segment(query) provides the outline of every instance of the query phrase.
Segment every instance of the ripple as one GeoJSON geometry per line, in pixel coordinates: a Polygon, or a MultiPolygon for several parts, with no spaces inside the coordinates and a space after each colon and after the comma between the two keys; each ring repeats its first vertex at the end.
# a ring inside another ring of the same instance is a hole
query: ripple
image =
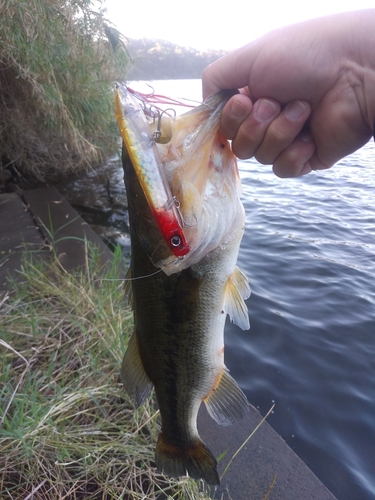
{"type": "Polygon", "coordinates": [[[275,178],[267,168],[252,162],[240,163],[246,219],[246,230],[240,251],[239,264],[249,278],[253,293],[248,302],[251,327],[250,332],[242,332],[232,325],[228,325],[226,339],[226,360],[235,378],[239,380],[251,403],[265,413],[275,400],[275,410],[269,421],[339,499],[374,499],[375,483],[375,335],[375,189],[374,144],[369,144],[359,152],[346,159],[328,172],[318,172],[300,179],[282,180],[275,178]]]}

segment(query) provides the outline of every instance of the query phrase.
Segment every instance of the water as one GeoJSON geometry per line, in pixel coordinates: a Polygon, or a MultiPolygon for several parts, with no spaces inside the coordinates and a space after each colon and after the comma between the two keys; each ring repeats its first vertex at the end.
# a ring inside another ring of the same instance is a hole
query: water
{"type": "MultiPolygon", "coordinates": [[[[249,277],[253,293],[248,301],[251,328],[247,333],[228,323],[226,331],[226,363],[254,406],[264,415],[275,401],[275,408],[268,421],[334,494],[340,500],[375,499],[375,195],[375,146],[371,143],[327,172],[315,172],[299,179],[282,180],[275,177],[269,168],[252,160],[239,162],[243,188],[243,200],[247,216],[246,230],[240,250],[239,265],[249,277]]],[[[78,203],[84,216],[90,215],[93,226],[108,239],[121,242],[128,249],[126,201],[122,183],[122,172],[118,160],[114,159],[110,165],[97,174],[99,186],[87,197],[87,186],[93,184],[93,178],[66,188],[65,195],[83,193],[91,208],[84,210],[85,200],[78,203]],[[104,212],[104,224],[94,218],[104,212]],[[104,189],[106,175],[112,180],[104,189]]],[[[200,81],[154,81],[155,91],[169,96],[200,99],[200,81]]]]}
{"type": "Polygon", "coordinates": [[[300,179],[278,180],[268,169],[251,161],[240,163],[247,223],[245,236],[241,248],[239,264],[249,277],[253,293],[248,302],[251,325],[250,331],[244,332],[229,324],[227,330],[227,363],[252,403],[264,414],[275,401],[276,407],[268,421],[339,499],[373,499],[375,495],[375,232],[375,169],[369,158],[375,159],[375,147],[370,143],[361,151],[344,160],[331,171],[312,174],[300,179]]]}

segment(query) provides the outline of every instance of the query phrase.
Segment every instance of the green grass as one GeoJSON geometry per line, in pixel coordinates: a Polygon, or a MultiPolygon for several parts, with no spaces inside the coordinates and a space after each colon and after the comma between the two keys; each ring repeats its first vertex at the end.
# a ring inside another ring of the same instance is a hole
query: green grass
{"type": "Polygon", "coordinates": [[[16,500],[97,499],[197,499],[208,498],[202,490],[202,483],[187,479],[179,481],[167,479],[156,471],[153,461],[158,430],[157,413],[149,402],[136,411],[118,380],[120,366],[132,327],[132,314],[125,304],[122,281],[118,279],[122,264],[120,252],[115,252],[114,264],[100,271],[99,256],[92,250],[89,255],[87,270],[71,275],[62,269],[57,260],[52,265],[41,264],[29,255],[24,261],[19,280],[10,284],[11,292],[0,295],[0,498],[16,500]]]}

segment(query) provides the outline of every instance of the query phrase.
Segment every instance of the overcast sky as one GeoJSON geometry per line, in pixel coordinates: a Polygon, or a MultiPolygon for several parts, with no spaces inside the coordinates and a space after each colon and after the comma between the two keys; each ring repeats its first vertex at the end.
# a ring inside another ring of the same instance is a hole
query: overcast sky
{"type": "Polygon", "coordinates": [[[304,20],[334,13],[374,7],[374,0],[318,0],[310,2],[303,0],[251,0],[247,2],[243,0],[229,0],[225,2],[218,0],[190,0],[183,2],[176,0],[106,0],[105,4],[108,9],[107,16],[125,36],[132,38],[156,38],[170,41],[179,45],[192,47],[198,49],[220,49],[231,50],[245,44],[250,41],[275,28],[304,20]]]}

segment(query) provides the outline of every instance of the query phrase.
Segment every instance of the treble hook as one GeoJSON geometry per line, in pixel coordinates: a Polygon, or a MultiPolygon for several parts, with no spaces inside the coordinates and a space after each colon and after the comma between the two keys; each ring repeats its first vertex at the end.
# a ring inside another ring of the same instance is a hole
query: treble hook
{"type": "Polygon", "coordinates": [[[156,109],[157,121],[157,125],[156,130],[153,134],[153,139],[156,140],[160,139],[161,135],[161,121],[164,114],[170,115],[169,114],[171,111],[174,115],[175,118],[176,114],[176,110],[172,108],[168,108],[160,112],[160,110],[156,109]]]}
{"type": "MultiPolygon", "coordinates": [[[[161,138],[161,124],[162,112],[161,114],[159,110],[157,110],[157,123],[156,130],[153,134],[153,138],[155,141],[161,138]]],[[[155,116],[154,119],[155,121],[155,116]]]]}
{"type": "Polygon", "coordinates": [[[197,218],[194,213],[193,215],[195,220],[194,223],[188,223],[184,217],[181,210],[181,206],[179,201],[176,197],[174,195],[171,201],[171,205],[173,203],[176,209],[179,219],[179,223],[182,230],[184,226],[189,227],[195,227],[197,224],[197,218]]]}

